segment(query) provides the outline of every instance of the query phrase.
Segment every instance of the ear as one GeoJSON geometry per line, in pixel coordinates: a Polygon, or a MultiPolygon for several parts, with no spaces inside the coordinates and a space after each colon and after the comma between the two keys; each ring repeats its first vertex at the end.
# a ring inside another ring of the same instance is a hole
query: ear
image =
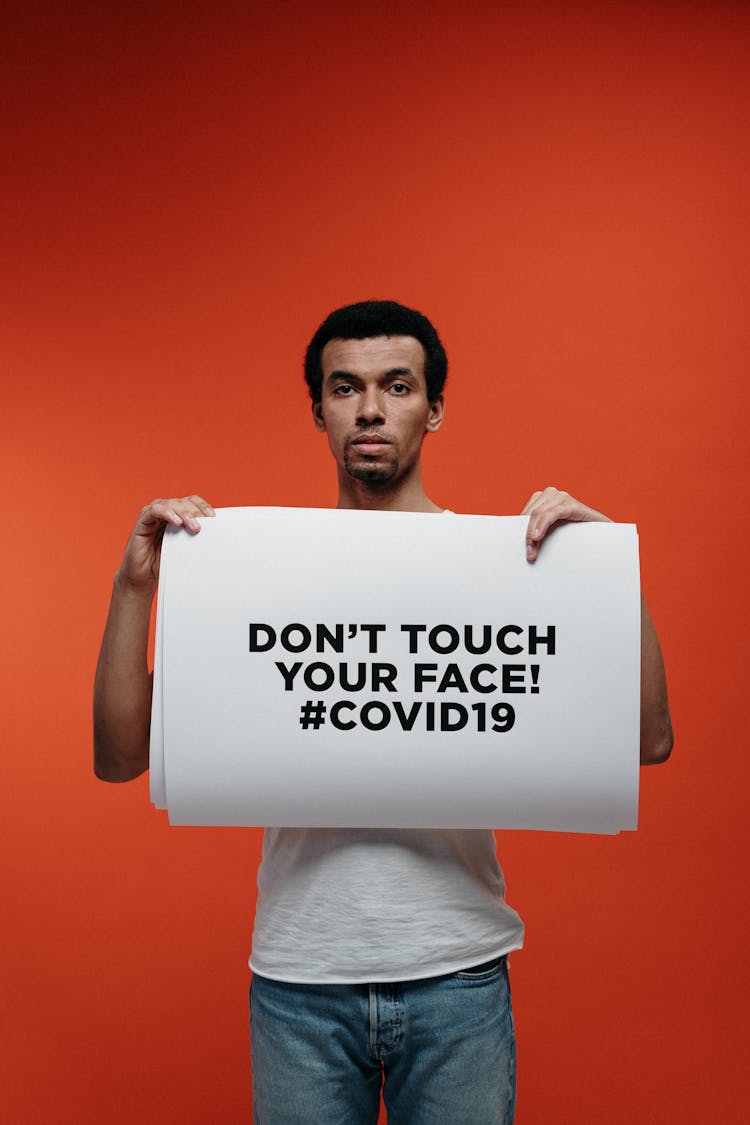
{"type": "Polygon", "coordinates": [[[430,404],[430,414],[425,428],[427,432],[436,432],[440,427],[444,418],[445,406],[443,395],[442,394],[430,404]]]}
{"type": "Polygon", "coordinates": [[[315,427],[319,432],[323,432],[326,430],[326,426],[322,410],[322,401],[312,402],[312,411],[315,427]]]}

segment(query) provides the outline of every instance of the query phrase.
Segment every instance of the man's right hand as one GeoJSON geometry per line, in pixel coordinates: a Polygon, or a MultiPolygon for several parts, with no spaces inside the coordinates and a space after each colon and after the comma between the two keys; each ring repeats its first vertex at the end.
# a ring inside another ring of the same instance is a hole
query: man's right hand
{"type": "Polygon", "coordinates": [[[126,546],[125,554],[118,575],[121,582],[134,589],[152,592],[158,581],[162,539],[167,525],[183,526],[193,534],[200,530],[199,516],[215,516],[215,511],[207,501],[197,494],[181,498],[157,499],[143,508],[126,546]]]}
{"type": "Polygon", "coordinates": [[[140,775],[148,768],[152,686],[147,664],[147,652],[151,606],[158,579],[162,540],[167,525],[184,526],[191,534],[200,530],[199,517],[216,515],[211,505],[198,495],[176,499],[158,499],[144,507],[128,541],[123,561],[115,577],[109,613],[101,646],[94,687],[94,768],[98,777],[113,782],[127,781],[140,775]]]}

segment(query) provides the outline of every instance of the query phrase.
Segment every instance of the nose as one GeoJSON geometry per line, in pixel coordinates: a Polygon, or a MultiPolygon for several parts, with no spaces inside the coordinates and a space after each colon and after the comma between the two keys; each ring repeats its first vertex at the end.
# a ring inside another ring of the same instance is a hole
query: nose
{"type": "Polygon", "coordinates": [[[357,419],[358,424],[365,426],[383,423],[385,421],[384,404],[379,389],[374,387],[368,387],[360,397],[357,419]]]}

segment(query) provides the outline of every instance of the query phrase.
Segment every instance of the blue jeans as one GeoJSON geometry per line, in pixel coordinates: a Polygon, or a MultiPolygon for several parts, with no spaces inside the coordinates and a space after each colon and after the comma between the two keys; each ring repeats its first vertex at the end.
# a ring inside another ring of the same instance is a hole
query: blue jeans
{"type": "Polygon", "coordinates": [[[254,1125],[377,1125],[381,1087],[390,1125],[512,1125],[515,1105],[515,1040],[506,957],[485,966],[424,980],[378,984],[333,985],[289,984],[255,975],[250,990],[254,1125]]]}

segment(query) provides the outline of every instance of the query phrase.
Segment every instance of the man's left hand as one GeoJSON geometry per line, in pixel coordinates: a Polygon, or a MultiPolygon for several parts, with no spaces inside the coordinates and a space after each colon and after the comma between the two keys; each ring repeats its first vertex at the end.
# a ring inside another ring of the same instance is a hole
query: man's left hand
{"type": "Polygon", "coordinates": [[[543,490],[534,492],[520,514],[530,516],[526,537],[526,557],[531,563],[537,558],[542,541],[552,527],[563,522],[613,522],[602,513],[583,504],[565,492],[552,487],[548,487],[543,490]]]}

